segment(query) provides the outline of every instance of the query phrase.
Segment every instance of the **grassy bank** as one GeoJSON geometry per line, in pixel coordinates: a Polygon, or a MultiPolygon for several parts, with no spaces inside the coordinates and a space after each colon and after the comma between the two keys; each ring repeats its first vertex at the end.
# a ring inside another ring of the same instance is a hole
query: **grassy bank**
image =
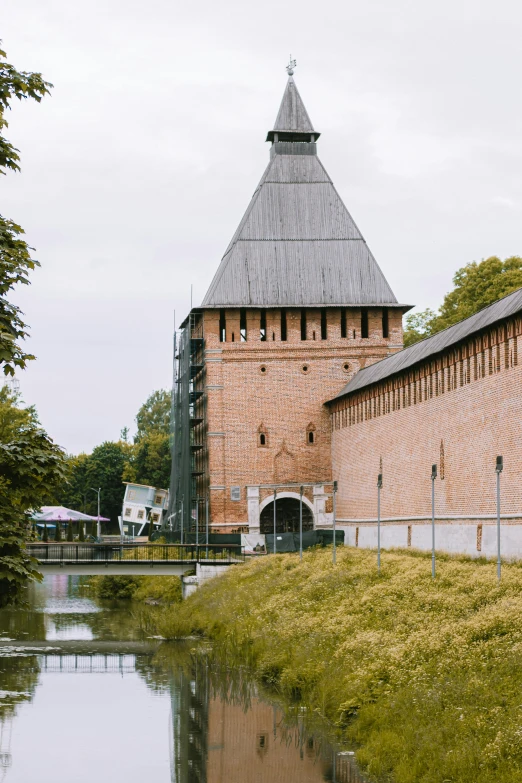
{"type": "Polygon", "coordinates": [[[338,552],[338,565],[332,568],[330,550],[308,551],[301,565],[296,554],[263,558],[231,570],[206,585],[176,610],[163,610],[156,631],[169,638],[196,632],[213,638],[231,661],[248,659],[260,680],[289,700],[301,700],[343,730],[347,741],[359,744],[357,759],[373,780],[401,783],[518,783],[522,777],[522,568],[517,565],[504,565],[501,585],[497,583],[494,563],[439,557],[436,582],[431,579],[429,556],[408,552],[385,553],[380,577],[376,574],[375,553],[345,548],[338,552]]]}

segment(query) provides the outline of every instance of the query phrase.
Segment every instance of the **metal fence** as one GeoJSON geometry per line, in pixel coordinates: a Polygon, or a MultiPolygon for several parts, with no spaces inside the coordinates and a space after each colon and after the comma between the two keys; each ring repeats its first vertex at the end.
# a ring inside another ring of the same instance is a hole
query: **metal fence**
{"type": "Polygon", "coordinates": [[[26,548],[29,554],[43,564],[53,564],[123,563],[163,564],[168,563],[209,563],[221,565],[243,562],[245,558],[244,549],[239,545],[222,545],[210,544],[206,545],[184,544],[122,544],[44,543],[29,543],[26,548]]]}

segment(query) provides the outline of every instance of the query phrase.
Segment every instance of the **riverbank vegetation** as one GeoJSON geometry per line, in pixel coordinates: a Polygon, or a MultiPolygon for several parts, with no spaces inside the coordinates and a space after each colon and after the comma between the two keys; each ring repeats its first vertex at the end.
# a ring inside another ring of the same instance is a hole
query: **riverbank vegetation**
{"type": "Polygon", "coordinates": [[[94,576],[89,579],[89,585],[96,597],[105,600],[120,600],[130,599],[141,602],[150,603],[156,603],[166,606],[181,602],[181,578],[176,576],[130,576],[126,575],[112,576],[94,576]]]}
{"type": "Polygon", "coordinates": [[[338,551],[338,564],[332,567],[330,550],[308,551],[300,564],[297,555],[270,556],[230,569],[222,576],[209,582],[177,609],[163,609],[156,617],[156,632],[170,638],[193,634],[210,637],[231,666],[249,662],[260,681],[288,701],[301,701],[340,729],[347,742],[358,745],[357,760],[372,780],[410,783],[514,783],[522,778],[522,566],[504,564],[501,584],[497,582],[494,563],[447,557],[438,558],[436,580],[432,581],[429,555],[411,552],[385,552],[380,577],[377,573],[375,553],[348,548],[338,551]]]}

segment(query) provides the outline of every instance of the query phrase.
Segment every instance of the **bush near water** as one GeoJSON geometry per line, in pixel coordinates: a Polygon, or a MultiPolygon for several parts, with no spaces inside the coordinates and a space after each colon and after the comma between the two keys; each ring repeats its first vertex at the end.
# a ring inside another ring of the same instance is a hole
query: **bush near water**
{"type": "Polygon", "coordinates": [[[319,713],[341,730],[346,741],[358,747],[356,758],[371,780],[407,783],[519,783],[522,778],[522,567],[516,564],[504,565],[500,585],[493,562],[439,556],[436,581],[432,581],[429,554],[396,551],[384,553],[381,575],[377,574],[375,553],[345,547],[337,551],[337,565],[333,568],[331,550],[310,550],[301,563],[295,554],[265,557],[228,569],[226,574],[205,584],[183,604],[161,610],[156,620],[156,632],[169,639],[195,633],[213,638],[231,666],[249,662],[262,683],[289,701],[297,700],[319,713]]]}

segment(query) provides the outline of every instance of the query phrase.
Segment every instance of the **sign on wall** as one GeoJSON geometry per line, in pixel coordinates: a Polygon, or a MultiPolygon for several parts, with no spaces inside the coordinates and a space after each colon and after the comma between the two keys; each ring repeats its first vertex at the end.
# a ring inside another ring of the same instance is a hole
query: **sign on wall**
{"type": "Polygon", "coordinates": [[[241,499],[241,487],[239,486],[231,486],[231,501],[240,501],[241,499]]]}

